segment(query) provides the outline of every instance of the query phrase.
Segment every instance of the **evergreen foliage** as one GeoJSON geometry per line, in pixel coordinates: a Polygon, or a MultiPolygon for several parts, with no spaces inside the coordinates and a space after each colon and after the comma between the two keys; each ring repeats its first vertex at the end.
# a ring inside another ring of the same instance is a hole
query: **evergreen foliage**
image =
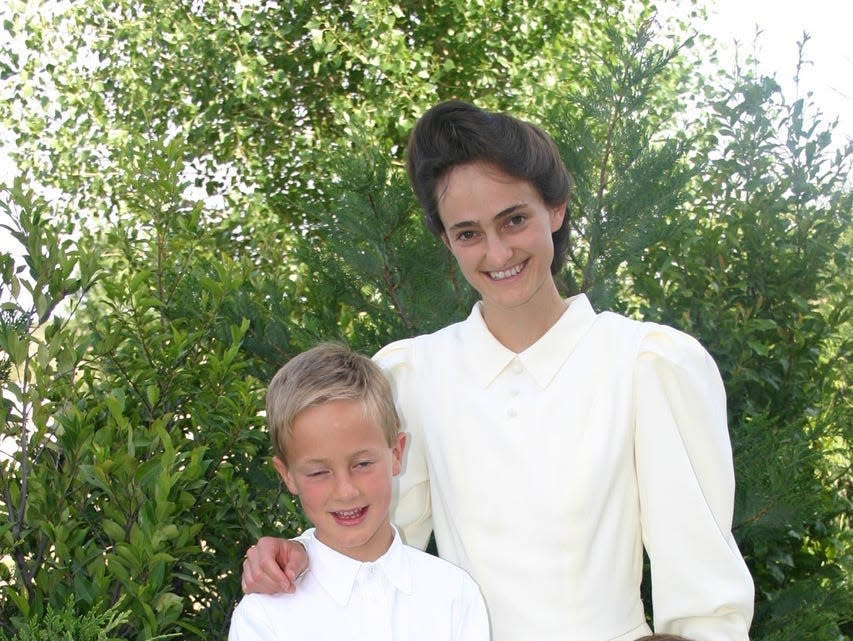
{"type": "MultiPolygon", "coordinates": [[[[69,596],[63,609],[57,611],[50,605],[43,617],[33,617],[10,638],[0,629],[0,641],[113,641],[117,638],[108,636],[108,634],[127,619],[129,613],[120,611],[120,603],[104,612],[91,611],[82,617],[75,612],[73,596],[69,596]]],[[[162,639],[169,637],[156,637],[162,639]]]]}

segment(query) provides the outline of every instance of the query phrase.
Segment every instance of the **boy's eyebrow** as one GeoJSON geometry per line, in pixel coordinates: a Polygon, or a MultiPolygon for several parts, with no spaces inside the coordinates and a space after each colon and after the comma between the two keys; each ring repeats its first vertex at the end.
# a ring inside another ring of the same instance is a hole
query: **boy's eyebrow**
{"type": "MultiPolygon", "coordinates": [[[[527,202],[521,202],[508,206],[493,216],[493,220],[497,220],[506,217],[527,206],[527,202]]],[[[464,228],[480,226],[477,222],[468,220],[467,222],[463,220],[456,223],[448,228],[448,231],[464,228]]]]}
{"type": "MultiPolygon", "coordinates": [[[[301,461],[302,464],[326,464],[329,462],[328,459],[322,458],[312,458],[301,461]]],[[[368,448],[364,448],[349,455],[349,458],[355,458],[360,456],[372,454],[374,451],[368,448]]]]}

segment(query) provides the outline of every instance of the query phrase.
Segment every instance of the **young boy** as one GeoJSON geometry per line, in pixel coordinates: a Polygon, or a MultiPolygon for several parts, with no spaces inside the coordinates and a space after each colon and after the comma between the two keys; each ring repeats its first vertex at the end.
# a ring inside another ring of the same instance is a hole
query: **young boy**
{"type": "Polygon", "coordinates": [[[407,436],[399,431],[399,420],[388,381],[375,363],[343,346],[327,342],[295,357],[277,372],[268,389],[266,409],[274,452],[273,465],[292,494],[299,496],[306,516],[315,526],[301,537],[311,557],[296,594],[246,595],[237,606],[232,619],[228,641],[273,641],[286,638],[337,641],[341,639],[435,641],[488,641],[489,627],[484,602],[477,586],[467,573],[450,563],[404,545],[389,519],[393,477],[399,475],[407,436]]]}

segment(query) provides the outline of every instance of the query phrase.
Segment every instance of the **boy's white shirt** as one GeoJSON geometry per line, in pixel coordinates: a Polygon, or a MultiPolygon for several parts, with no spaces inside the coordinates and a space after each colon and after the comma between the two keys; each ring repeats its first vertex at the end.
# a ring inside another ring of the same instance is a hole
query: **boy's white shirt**
{"type": "Polygon", "coordinates": [[[477,586],[467,573],[454,565],[403,544],[396,530],[389,550],[375,562],[361,562],[339,553],[320,542],[311,528],[299,539],[308,549],[310,563],[308,571],[298,580],[296,593],[272,595],[251,594],[244,597],[235,609],[229,633],[229,641],[274,641],[307,638],[318,641],[446,641],[489,641],[489,626],[484,602],[477,586]]]}

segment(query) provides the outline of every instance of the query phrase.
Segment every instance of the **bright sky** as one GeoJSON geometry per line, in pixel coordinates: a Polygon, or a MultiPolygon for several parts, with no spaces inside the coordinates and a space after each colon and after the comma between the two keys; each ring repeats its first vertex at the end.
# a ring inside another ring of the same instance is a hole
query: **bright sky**
{"type": "Polygon", "coordinates": [[[757,51],[762,71],[768,75],[774,73],[790,100],[795,96],[793,76],[796,72],[797,42],[801,40],[804,30],[810,37],[805,49],[805,60],[812,62],[801,71],[801,97],[804,90],[813,92],[815,101],[828,121],[839,116],[838,134],[853,138],[853,34],[851,28],[853,13],[853,0],[708,0],[710,18],[709,29],[732,53],[734,40],[738,40],[747,51],[751,53],[757,24],[762,31],[757,42],[757,51]]]}

